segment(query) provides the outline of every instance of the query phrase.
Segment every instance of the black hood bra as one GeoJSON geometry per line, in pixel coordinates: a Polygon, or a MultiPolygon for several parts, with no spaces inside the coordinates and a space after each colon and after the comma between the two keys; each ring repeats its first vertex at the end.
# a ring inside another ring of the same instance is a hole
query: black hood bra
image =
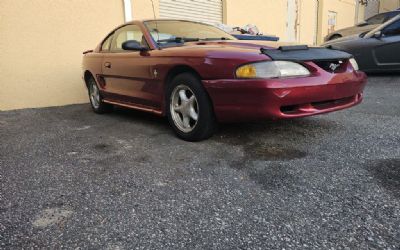
{"type": "Polygon", "coordinates": [[[333,49],[316,47],[309,47],[306,45],[298,45],[296,46],[282,46],[277,49],[268,49],[262,48],[260,49],[261,53],[267,55],[273,60],[298,61],[324,61],[349,59],[352,58],[352,55],[343,51],[333,49]]]}

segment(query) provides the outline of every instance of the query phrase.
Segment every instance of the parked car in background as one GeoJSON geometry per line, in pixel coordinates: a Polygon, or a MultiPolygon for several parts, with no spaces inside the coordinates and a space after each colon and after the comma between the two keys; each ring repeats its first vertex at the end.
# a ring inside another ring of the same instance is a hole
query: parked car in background
{"type": "Polygon", "coordinates": [[[366,83],[366,75],[358,69],[357,63],[349,53],[322,48],[309,48],[305,46],[288,46],[280,47],[276,42],[254,41],[241,41],[216,27],[194,22],[175,20],[149,20],[130,22],[118,27],[105,37],[96,49],[84,52],[83,63],[83,77],[88,90],[91,106],[96,113],[103,113],[111,110],[114,105],[150,112],[162,116],[166,116],[177,135],[184,140],[195,141],[206,139],[212,135],[218,122],[231,122],[264,119],[273,119],[296,118],[326,113],[348,108],[360,103],[363,98],[363,90],[366,83]]]}
{"type": "Polygon", "coordinates": [[[331,41],[324,44],[325,47],[329,47],[335,49],[342,50],[347,52],[353,54],[359,64],[360,69],[367,72],[400,72],[400,15],[369,32],[364,33],[360,35],[355,35],[331,41]]]}
{"type": "Polygon", "coordinates": [[[400,14],[400,10],[394,10],[396,11],[392,11],[378,14],[370,18],[363,22],[358,24],[355,26],[339,30],[336,31],[329,34],[324,38],[325,42],[328,41],[344,37],[362,33],[370,31],[374,29],[378,26],[386,22],[392,18],[400,14]]]}

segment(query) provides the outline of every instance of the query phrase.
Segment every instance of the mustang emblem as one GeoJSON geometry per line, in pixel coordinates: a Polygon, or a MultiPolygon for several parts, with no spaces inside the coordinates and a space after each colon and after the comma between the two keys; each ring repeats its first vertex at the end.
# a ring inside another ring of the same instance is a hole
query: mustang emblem
{"type": "Polygon", "coordinates": [[[329,66],[329,67],[332,71],[333,72],[340,67],[343,62],[341,61],[337,62],[339,63],[331,63],[329,66]]]}

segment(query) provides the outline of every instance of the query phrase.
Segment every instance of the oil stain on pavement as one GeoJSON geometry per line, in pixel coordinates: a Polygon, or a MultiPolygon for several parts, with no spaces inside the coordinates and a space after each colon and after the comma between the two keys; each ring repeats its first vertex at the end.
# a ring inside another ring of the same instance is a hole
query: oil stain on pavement
{"type": "Polygon", "coordinates": [[[398,198],[400,198],[400,159],[382,159],[384,160],[373,161],[369,169],[374,177],[375,177],[379,184],[391,193],[398,198]]]}

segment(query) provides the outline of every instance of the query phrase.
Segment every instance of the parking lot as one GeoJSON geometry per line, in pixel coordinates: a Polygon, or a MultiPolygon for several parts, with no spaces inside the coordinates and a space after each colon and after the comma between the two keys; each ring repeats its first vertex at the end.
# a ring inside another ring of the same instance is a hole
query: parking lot
{"type": "Polygon", "coordinates": [[[334,248],[364,249],[369,248],[399,249],[400,242],[400,76],[370,76],[364,102],[355,108],[326,115],[294,120],[222,125],[216,135],[209,140],[198,143],[187,143],[176,138],[165,119],[138,112],[121,109],[106,115],[95,115],[88,104],[61,107],[0,112],[0,248],[33,248],[150,249],[199,249],[334,248]]]}

